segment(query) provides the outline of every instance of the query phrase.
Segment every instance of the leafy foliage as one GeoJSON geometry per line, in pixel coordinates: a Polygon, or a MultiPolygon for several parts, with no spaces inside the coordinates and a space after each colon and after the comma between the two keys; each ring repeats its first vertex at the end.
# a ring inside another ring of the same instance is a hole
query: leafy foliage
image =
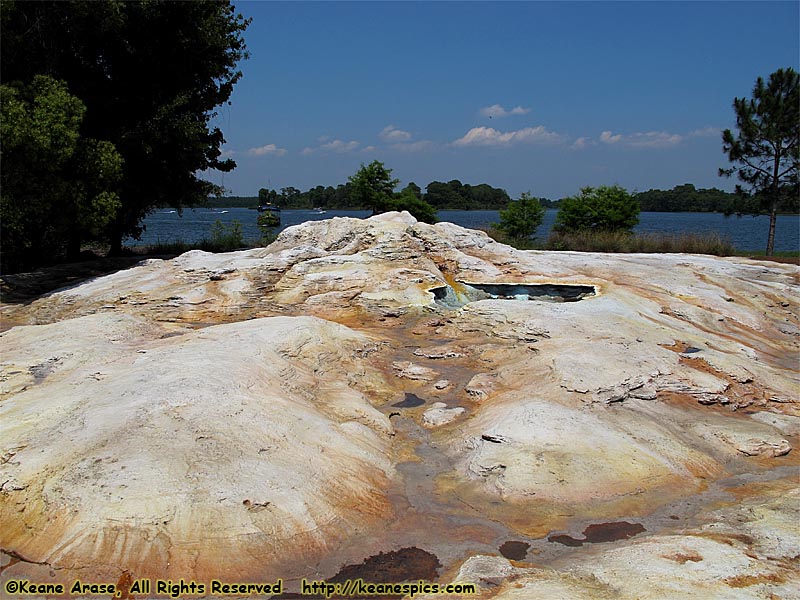
{"type": "Polygon", "coordinates": [[[514,239],[530,238],[541,224],[544,218],[545,210],[538,198],[533,197],[529,192],[524,192],[518,200],[510,203],[506,209],[499,212],[500,220],[499,229],[508,237],[514,239]]]}
{"type": "Polygon", "coordinates": [[[722,134],[723,150],[734,167],[719,170],[720,176],[732,176],[735,172],[740,181],[762,200],[761,208],[765,208],[770,214],[770,226],[766,252],[768,256],[773,252],[777,210],[782,200],[796,197],[800,191],[800,93],[799,89],[800,75],[792,69],[779,69],[770,75],[768,83],[759,77],[754,86],[751,99],[734,98],[733,107],[736,115],[737,131],[736,135],[728,128],[722,134]]]}
{"type": "Polygon", "coordinates": [[[10,2],[3,5],[0,57],[4,81],[31,82],[36,74],[48,74],[67,82],[70,92],[87,106],[81,131],[87,138],[110,141],[123,158],[120,188],[121,206],[105,233],[118,248],[123,235],[141,233],[140,221],[153,207],[167,204],[178,207],[203,203],[217,188],[197,175],[209,169],[229,171],[235,167],[233,160],[221,160],[222,131],[212,125],[215,107],[227,102],[241,74],[235,65],[247,55],[242,34],[249,22],[236,12],[230,1],[171,2],[151,0],[93,2],[85,0],[71,0],[62,2],[10,2]]]}
{"type": "Polygon", "coordinates": [[[391,177],[392,170],[387,168],[379,161],[375,160],[367,166],[362,165],[356,174],[348,178],[350,200],[357,205],[364,206],[371,208],[375,214],[390,211],[401,211],[406,210],[419,220],[430,223],[436,223],[436,210],[416,194],[420,191],[418,187],[409,185],[400,194],[394,194],[393,190],[400,181],[391,177]]]}
{"type": "Polygon", "coordinates": [[[554,226],[554,231],[567,232],[591,230],[596,231],[630,231],[638,222],[639,204],[633,196],[620,186],[583,187],[578,196],[569,197],[562,200],[559,209],[554,226]]]}
{"type": "Polygon", "coordinates": [[[641,211],[656,212],[716,212],[728,214],[743,212],[750,198],[713,188],[709,189],[697,189],[694,185],[688,183],[676,186],[670,190],[663,190],[653,189],[635,194],[635,198],[639,202],[641,211]]]}
{"type": "Polygon", "coordinates": [[[111,143],[83,137],[80,132],[86,109],[82,102],[68,92],[66,84],[47,76],[37,75],[29,85],[0,85],[2,109],[0,132],[3,142],[0,166],[0,183],[2,195],[0,206],[3,272],[14,271],[66,257],[76,258],[82,241],[97,239],[115,216],[120,205],[117,187],[121,178],[122,160],[111,143]]]}
{"type": "Polygon", "coordinates": [[[228,225],[223,224],[220,220],[216,220],[212,227],[211,232],[212,236],[211,243],[212,247],[220,249],[231,250],[241,248],[244,244],[242,229],[242,224],[238,220],[234,220],[228,225]]]}
{"type": "Polygon", "coordinates": [[[366,166],[362,164],[359,170],[352,176],[348,178],[350,186],[350,198],[354,203],[371,208],[375,214],[391,210],[389,203],[393,195],[393,190],[400,181],[391,177],[392,170],[385,167],[380,161],[375,160],[366,166]]]}
{"type": "Polygon", "coordinates": [[[506,191],[486,184],[481,184],[474,186],[463,184],[458,180],[453,180],[447,183],[435,181],[428,184],[424,200],[437,209],[453,209],[457,210],[484,209],[490,210],[504,208],[511,200],[506,191]]]}
{"type": "Polygon", "coordinates": [[[419,221],[433,224],[437,222],[436,211],[433,207],[415,194],[413,189],[405,188],[402,192],[394,197],[387,203],[388,210],[407,211],[419,221]]]}

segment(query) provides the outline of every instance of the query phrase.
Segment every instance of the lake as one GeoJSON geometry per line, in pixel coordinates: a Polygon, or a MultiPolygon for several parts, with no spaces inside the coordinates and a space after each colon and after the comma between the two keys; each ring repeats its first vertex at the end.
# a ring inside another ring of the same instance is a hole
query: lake
{"type": "MultiPolygon", "coordinates": [[[[194,243],[211,238],[212,225],[218,220],[225,224],[238,220],[242,225],[243,237],[250,242],[258,241],[261,234],[256,222],[257,210],[242,208],[224,209],[187,209],[180,215],[172,209],[160,209],[144,218],[146,229],[139,241],[128,239],[125,243],[130,246],[180,241],[194,243]]],[[[716,232],[730,241],[737,250],[763,252],[766,246],[769,222],[768,216],[727,217],[716,213],[680,213],[642,212],[635,233],[699,233],[716,232]]],[[[775,251],[797,251],[800,247],[800,215],[779,215],[777,221],[775,251]]],[[[439,221],[447,221],[469,228],[480,228],[499,221],[498,211],[485,210],[473,211],[438,211],[439,221]]],[[[363,218],[370,216],[371,211],[354,211],[330,210],[323,214],[317,214],[310,210],[283,210],[281,218],[281,229],[307,221],[328,219],[336,216],[363,218]]],[[[544,222],[537,232],[537,239],[546,238],[555,220],[557,210],[551,209],[546,211],[544,222]]]]}

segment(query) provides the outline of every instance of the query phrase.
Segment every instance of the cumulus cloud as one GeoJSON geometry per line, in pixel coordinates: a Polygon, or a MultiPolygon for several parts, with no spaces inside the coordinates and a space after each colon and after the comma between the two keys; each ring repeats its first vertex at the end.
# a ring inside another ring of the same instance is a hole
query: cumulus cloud
{"type": "Polygon", "coordinates": [[[709,126],[702,128],[693,130],[688,133],[686,137],[717,137],[721,135],[722,129],[709,126]]]}
{"type": "Polygon", "coordinates": [[[340,153],[344,153],[354,151],[361,144],[357,141],[346,141],[335,139],[320,146],[320,149],[340,153]]]}
{"type": "Polygon", "coordinates": [[[390,124],[383,129],[380,133],[379,136],[383,141],[396,143],[399,142],[405,142],[410,140],[412,136],[409,132],[401,130],[390,124]]]}
{"type": "Polygon", "coordinates": [[[595,146],[598,144],[590,138],[586,137],[578,137],[572,145],[573,149],[581,150],[591,146],[595,146]]]}
{"type": "Polygon", "coordinates": [[[430,148],[434,145],[433,142],[426,140],[415,141],[417,142],[402,143],[392,144],[390,147],[395,150],[411,153],[418,152],[426,150],[430,148]]]}
{"type": "Polygon", "coordinates": [[[362,152],[367,153],[373,152],[377,149],[376,146],[370,145],[362,149],[362,152]]]}
{"type": "Polygon", "coordinates": [[[225,150],[221,152],[220,157],[221,158],[229,158],[235,155],[235,151],[231,150],[225,150]]]}
{"type": "Polygon", "coordinates": [[[357,141],[345,141],[337,139],[333,140],[322,144],[316,148],[310,147],[304,148],[301,152],[302,155],[307,156],[318,152],[341,153],[346,153],[355,151],[361,143],[357,141]]]}
{"type": "Polygon", "coordinates": [[[508,111],[499,104],[495,104],[490,106],[482,108],[479,111],[482,116],[500,118],[515,115],[523,115],[528,113],[531,109],[517,106],[508,111]]]}
{"type": "Polygon", "coordinates": [[[556,143],[562,140],[562,136],[548,130],[543,126],[537,126],[506,132],[501,132],[493,128],[485,127],[476,127],[471,129],[462,137],[453,142],[453,146],[505,146],[522,143],[556,143]]]}
{"type": "Polygon", "coordinates": [[[250,156],[263,156],[267,155],[276,156],[284,156],[287,152],[285,149],[277,147],[275,144],[268,144],[263,146],[259,147],[250,148],[247,152],[250,156]]]}
{"type": "Polygon", "coordinates": [[[614,135],[611,131],[603,131],[598,139],[605,144],[618,144],[632,147],[655,148],[661,148],[673,146],[678,144],[683,140],[683,136],[661,131],[638,132],[627,135],[618,134],[614,135]]]}
{"type": "Polygon", "coordinates": [[[653,131],[642,133],[635,133],[625,138],[625,144],[635,147],[649,147],[654,148],[674,146],[682,141],[682,136],[677,134],[670,134],[666,132],[653,131]]]}
{"type": "Polygon", "coordinates": [[[600,136],[600,141],[604,143],[610,144],[614,144],[619,142],[622,138],[622,134],[612,135],[612,131],[603,131],[600,136]]]}

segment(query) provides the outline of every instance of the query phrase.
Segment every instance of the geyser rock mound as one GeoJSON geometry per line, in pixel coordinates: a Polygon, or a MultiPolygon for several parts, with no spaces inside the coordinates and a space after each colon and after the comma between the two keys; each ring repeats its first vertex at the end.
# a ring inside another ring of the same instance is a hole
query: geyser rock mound
{"type": "MultiPolygon", "coordinates": [[[[1,576],[116,577],[125,570],[135,578],[327,577],[378,552],[417,547],[438,557],[443,581],[487,561],[469,556],[493,553],[509,538],[532,545],[528,555],[553,565],[553,572],[517,572],[491,561],[494,583],[513,573],[526,586],[546,585],[587,594],[606,589],[607,573],[633,558],[658,552],[678,556],[683,531],[702,537],[729,518],[737,494],[782,498],[797,461],[800,328],[797,266],[703,256],[520,252],[450,223],[424,225],[403,212],[363,220],[338,218],[290,227],[268,248],[217,255],[194,251],[169,261],[155,260],[17,305],[3,305],[2,316],[12,327],[2,334],[0,539],[8,567],[1,576]],[[450,307],[436,303],[432,289],[448,287],[458,297],[465,285],[530,284],[596,290],[577,303],[485,298],[450,307]],[[548,533],[574,534],[601,521],[644,523],[645,533],[615,543],[615,552],[595,546],[570,548],[547,542],[548,533]],[[578,567],[591,553],[599,566],[590,573],[578,567]]],[[[759,525],[741,520],[742,545],[724,587],[733,588],[755,574],[788,576],[766,556],[788,557],[792,549],[766,550],[775,538],[787,540],[787,503],[777,503],[759,525]]],[[[651,559],[646,560],[664,581],[693,561],[651,559]]],[[[716,545],[691,538],[685,551],[714,554],[716,545]]],[[[783,583],[764,579],[763,590],[780,592],[783,583]]],[[[503,598],[523,593],[503,586],[503,598]]]]}

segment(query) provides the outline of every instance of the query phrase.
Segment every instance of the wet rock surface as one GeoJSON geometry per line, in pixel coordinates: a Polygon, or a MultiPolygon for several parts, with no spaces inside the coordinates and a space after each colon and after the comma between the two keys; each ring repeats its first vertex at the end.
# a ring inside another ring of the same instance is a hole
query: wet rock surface
{"type": "Polygon", "coordinates": [[[0,578],[44,578],[47,582],[130,577],[263,580],[282,576],[290,598],[304,577],[330,581],[339,576],[473,581],[488,598],[569,598],[790,597],[800,583],[794,560],[800,553],[797,476],[800,269],[792,265],[685,255],[603,255],[517,251],[453,224],[424,225],[405,214],[391,213],[366,220],[336,218],[289,228],[269,248],[215,255],[193,250],[172,260],[150,260],[29,301],[2,304],[0,379],[0,578]],[[558,301],[537,301],[524,286],[547,286],[548,294],[558,301]],[[581,301],[565,301],[570,288],[581,301]]]}

